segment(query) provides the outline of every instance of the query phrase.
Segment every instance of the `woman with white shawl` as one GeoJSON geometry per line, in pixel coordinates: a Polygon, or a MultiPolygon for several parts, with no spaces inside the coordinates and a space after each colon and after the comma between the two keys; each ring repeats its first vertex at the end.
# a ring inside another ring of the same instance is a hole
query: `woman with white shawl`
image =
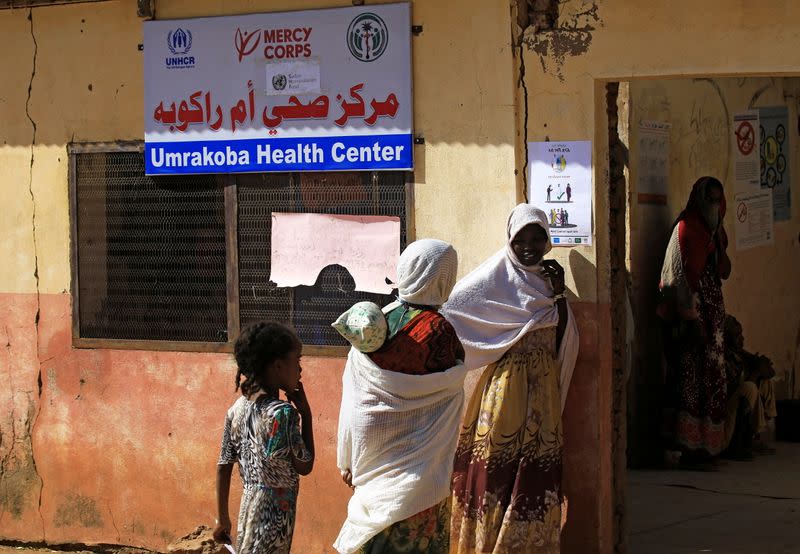
{"type": "Polygon", "coordinates": [[[546,213],[530,205],[521,203],[512,211],[507,224],[507,245],[459,282],[442,312],[456,330],[465,349],[467,370],[487,366],[476,387],[466,413],[457,447],[453,479],[453,502],[451,552],[466,553],[480,552],[507,553],[527,552],[552,553],[560,552],[562,444],[561,412],[578,351],[578,331],[565,297],[564,270],[556,261],[542,259],[552,247],[546,213]]]}
{"type": "Polygon", "coordinates": [[[348,515],[334,546],[340,553],[381,554],[445,554],[449,551],[450,529],[450,488],[452,467],[464,397],[463,384],[466,373],[463,363],[464,351],[452,326],[439,314],[438,309],[447,299],[455,283],[457,268],[457,254],[450,244],[433,239],[423,239],[410,244],[400,257],[397,272],[398,301],[384,307],[388,326],[387,340],[378,351],[366,354],[352,348],[344,372],[338,436],[338,466],[345,482],[355,490],[348,507],[348,515]]]}

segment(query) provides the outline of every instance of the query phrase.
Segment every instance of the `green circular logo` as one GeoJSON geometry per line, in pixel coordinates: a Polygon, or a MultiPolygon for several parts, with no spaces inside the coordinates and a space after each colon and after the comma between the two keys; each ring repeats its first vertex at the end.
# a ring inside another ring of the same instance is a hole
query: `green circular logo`
{"type": "Polygon", "coordinates": [[[388,30],[383,20],[374,13],[363,13],[353,19],[347,30],[347,41],[348,47],[353,57],[363,62],[371,62],[377,59],[385,52],[388,42],[388,30]]]}

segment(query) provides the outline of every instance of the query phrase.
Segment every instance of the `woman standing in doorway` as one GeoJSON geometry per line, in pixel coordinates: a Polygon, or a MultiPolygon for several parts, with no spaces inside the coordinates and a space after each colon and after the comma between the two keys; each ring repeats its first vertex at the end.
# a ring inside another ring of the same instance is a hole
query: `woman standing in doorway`
{"type": "Polygon", "coordinates": [[[694,185],[686,207],[676,220],[668,245],[662,270],[660,288],[662,298],[657,312],[665,322],[665,349],[668,369],[665,420],[665,433],[671,444],[681,450],[681,464],[705,468],[721,451],[724,446],[727,393],[724,363],[724,326],[725,312],[721,284],[731,274],[731,264],[726,252],[728,241],[722,222],[726,211],[723,184],[713,177],[702,177],[694,185]]]}
{"type": "Polygon", "coordinates": [[[562,445],[561,412],[578,351],[578,331],[565,297],[564,269],[555,261],[542,258],[552,247],[546,213],[530,205],[521,203],[512,211],[507,224],[507,245],[457,284],[443,312],[455,328],[466,351],[465,365],[471,370],[488,364],[477,385],[467,410],[456,453],[453,480],[453,508],[450,552],[465,553],[481,552],[506,553],[526,552],[559,553],[562,522],[562,445]]]}

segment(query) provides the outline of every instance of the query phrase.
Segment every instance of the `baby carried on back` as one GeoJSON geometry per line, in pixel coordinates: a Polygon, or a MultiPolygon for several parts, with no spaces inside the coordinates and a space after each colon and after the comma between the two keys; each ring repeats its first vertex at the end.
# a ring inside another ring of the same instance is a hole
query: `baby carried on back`
{"type": "Polygon", "coordinates": [[[398,301],[386,306],[379,315],[377,306],[358,305],[333,324],[352,344],[343,376],[343,390],[338,433],[338,464],[343,476],[354,488],[346,520],[333,547],[343,553],[363,551],[375,540],[391,540],[392,531],[422,517],[432,521],[415,539],[421,551],[446,552],[449,541],[449,500],[453,457],[457,441],[464,395],[463,384],[466,373],[463,363],[464,352],[453,328],[438,312],[438,308],[446,301],[454,285],[457,271],[457,253],[448,243],[427,238],[413,243],[401,255],[398,266],[398,301]]]}

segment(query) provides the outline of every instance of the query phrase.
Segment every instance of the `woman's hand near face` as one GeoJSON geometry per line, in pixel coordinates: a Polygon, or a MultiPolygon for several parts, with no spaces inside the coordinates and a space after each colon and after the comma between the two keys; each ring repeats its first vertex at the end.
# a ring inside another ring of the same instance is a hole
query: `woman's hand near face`
{"type": "Polygon", "coordinates": [[[543,273],[550,281],[554,294],[558,295],[564,293],[565,289],[565,272],[563,267],[555,260],[543,260],[541,263],[544,269],[543,273]]]}
{"type": "MultiPolygon", "coordinates": [[[[565,272],[563,267],[555,260],[543,260],[541,263],[544,269],[543,275],[550,280],[554,295],[563,295],[565,291],[565,272]]],[[[562,296],[554,302],[558,312],[558,321],[556,329],[557,335],[557,350],[560,350],[562,341],[568,320],[567,303],[565,297],[562,296]]]]}

